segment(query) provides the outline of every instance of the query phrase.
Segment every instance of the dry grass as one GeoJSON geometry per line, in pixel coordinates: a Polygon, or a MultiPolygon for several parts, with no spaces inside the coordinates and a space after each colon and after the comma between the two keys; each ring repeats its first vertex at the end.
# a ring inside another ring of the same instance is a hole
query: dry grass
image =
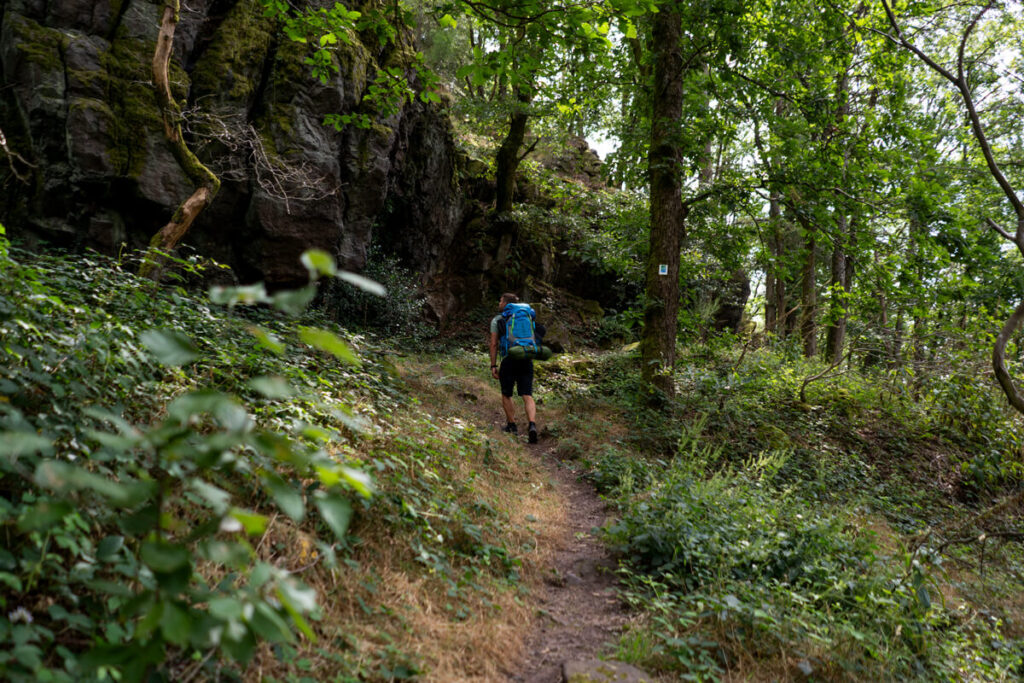
{"type": "MultiPolygon", "coordinates": [[[[409,363],[402,368],[403,381],[422,406],[422,412],[399,416],[380,436],[357,448],[357,455],[388,449],[389,440],[417,435],[432,424],[431,438],[449,446],[450,466],[444,475],[468,484],[466,505],[483,500],[506,522],[500,526],[502,537],[486,540],[504,548],[520,562],[518,583],[489,571],[474,575],[475,588],[461,588],[455,600],[448,594],[451,583],[418,560],[410,544],[414,535],[374,517],[374,507],[354,519],[351,533],[358,539],[342,568],[331,571],[318,562],[311,536],[282,516],[274,519],[260,545],[260,556],[295,571],[323,597],[322,618],[312,623],[318,643],[301,642],[296,659],[307,659],[309,668],[301,673],[319,680],[387,680],[381,668],[407,662],[420,671],[419,681],[492,681],[504,679],[503,666],[516,661],[536,608],[529,597],[560,540],[565,512],[534,455],[496,432],[495,422],[501,419],[496,384],[470,375],[459,366],[420,366],[409,363]],[[477,445],[470,458],[459,457],[469,442],[477,445]]],[[[271,646],[263,645],[247,671],[246,680],[284,679],[296,673],[293,662],[281,661],[271,646]]]]}

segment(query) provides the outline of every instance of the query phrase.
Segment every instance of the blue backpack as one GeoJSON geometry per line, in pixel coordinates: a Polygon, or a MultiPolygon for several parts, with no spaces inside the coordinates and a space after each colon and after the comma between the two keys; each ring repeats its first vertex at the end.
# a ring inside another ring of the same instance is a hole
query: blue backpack
{"type": "Polygon", "coordinates": [[[515,357],[533,358],[539,352],[540,346],[536,338],[535,323],[535,313],[530,305],[522,303],[511,303],[506,305],[501,314],[505,324],[505,332],[501,340],[501,357],[509,356],[510,350],[515,349],[511,354],[515,357]]]}

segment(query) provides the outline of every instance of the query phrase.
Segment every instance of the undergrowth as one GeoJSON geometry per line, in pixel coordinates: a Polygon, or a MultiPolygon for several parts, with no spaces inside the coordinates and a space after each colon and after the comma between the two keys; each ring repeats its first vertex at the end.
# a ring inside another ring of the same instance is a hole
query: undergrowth
{"type": "Polygon", "coordinates": [[[1018,596],[1024,557],[1016,543],[1019,511],[1012,506],[982,519],[978,511],[1016,494],[1017,442],[1008,435],[1020,426],[1004,411],[990,411],[966,420],[959,413],[992,398],[992,387],[934,382],[935,392],[919,377],[914,392],[888,373],[854,370],[805,387],[806,403],[799,396],[805,379],[822,368],[766,349],[745,355],[703,347],[683,355],[677,373],[679,391],[676,401],[652,411],[633,357],[622,352],[593,359],[563,359],[544,374],[568,416],[552,427],[561,440],[558,455],[578,461],[591,481],[619,511],[617,520],[605,528],[605,537],[619,558],[624,599],[642,616],[620,641],[617,657],[682,680],[1010,680],[1024,675],[1024,634],[1018,596]],[[980,443],[997,452],[999,466],[980,480],[970,475],[980,443]],[[964,395],[956,402],[942,399],[955,389],[964,395]]]}
{"type": "MultiPolygon", "coordinates": [[[[442,669],[487,667],[486,631],[473,624],[517,617],[522,552],[530,552],[530,531],[519,531],[494,481],[523,478],[519,470],[492,466],[505,454],[472,426],[424,411],[398,378],[388,348],[303,311],[316,288],[269,295],[258,286],[213,292],[220,305],[176,287],[161,288],[98,256],[31,255],[10,249],[0,234],[0,531],[0,678],[7,680],[395,680],[442,669]]],[[[305,259],[313,280],[335,274],[326,254],[309,253],[305,259]]]]}

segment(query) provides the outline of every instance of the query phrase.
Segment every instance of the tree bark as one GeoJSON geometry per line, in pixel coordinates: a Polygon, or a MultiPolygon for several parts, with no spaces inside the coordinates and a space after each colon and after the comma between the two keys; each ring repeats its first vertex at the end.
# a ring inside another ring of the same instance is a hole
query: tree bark
{"type": "Polygon", "coordinates": [[[769,200],[769,217],[770,233],[768,237],[769,261],[767,265],[766,300],[766,330],[776,334],[781,340],[785,335],[786,301],[785,303],[786,290],[785,279],[780,270],[782,255],[781,243],[782,215],[781,206],[777,194],[772,193],[769,200]]]}
{"type": "Polygon", "coordinates": [[[800,326],[804,356],[810,358],[817,355],[818,343],[816,316],[817,301],[816,280],[816,231],[813,225],[808,222],[805,226],[805,256],[802,274],[801,309],[800,326]]]}
{"type": "Polygon", "coordinates": [[[835,364],[843,355],[847,322],[846,294],[849,290],[845,277],[847,269],[846,265],[847,257],[846,248],[847,224],[848,218],[841,208],[837,220],[837,231],[832,253],[831,266],[828,325],[826,331],[826,361],[835,364]]]}
{"type": "MultiPolygon", "coordinates": [[[[845,278],[848,243],[847,236],[849,218],[843,201],[839,200],[836,204],[836,229],[831,262],[828,326],[826,332],[826,360],[831,363],[837,363],[843,356],[848,315],[846,301],[849,285],[845,278]]],[[[841,129],[849,114],[849,72],[847,69],[838,80],[836,88],[836,97],[839,104],[836,113],[836,121],[837,129],[841,129]]],[[[845,145],[841,178],[845,184],[849,160],[849,146],[845,145]]]]}
{"type": "Polygon", "coordinates": [[[496,203],[495,208],[498,215],[512,210],[515,176],[520,160],[519,151],[523,144],[527,128],[528,114],[526,107],[530,101],[530,96],[517,89],[516,98],[516,106],[509,118],[509,130],[502,143],[496,155],[496,203]]]}
{"type": "Polygon", "coordinates": [[[163,257],[158,252],[166,253],[174,248],[188,231],[198,216],[213,200],[220,188],[220,179],[202,163],[189,148],[184,140],[180,123],[181,110],[174,98],[170,87],[169,74],[169,64],[172,53],[174,36],[179,17],[180,5],[178,0],[166,0],[153,59],[152,68],[156,99],[161,113],[166,138],[179,165],[196,188],[192,194],[177,209],[169,222],[154,235],[150,242],[150,249],[139,271],[140,276],[158,279],[163,265],[163,257]]]}
{"type": "Polygon", "coordinates": [[[681,51],[682,20],[678,9],[670,4],[652,17],[652,44],[655,48],[649,166],[651,227],[650,232],[650,251],[646,271],[646,296],[643,337],[641,344],[642,374],[644,380],[667,396],[674,395],[674,371],[679,293],[679,275],[680,253],[687,211],[682,202],[680,150],[677,138],[683,106],[683,61],[681,51]],[[663,275],[660,269],[663,265],[668,270],[663,275]]]}

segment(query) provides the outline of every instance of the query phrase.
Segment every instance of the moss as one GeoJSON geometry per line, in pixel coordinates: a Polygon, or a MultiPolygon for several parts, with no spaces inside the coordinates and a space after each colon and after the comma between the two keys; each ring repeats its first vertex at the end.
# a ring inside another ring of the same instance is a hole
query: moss
{"type": "Polygon", "coordinates": [[[13,30],[17,41],[14,47],[22,53],[27,61],[38,65],[48,71],[62,71],[64,67],[62,54],[68,43],[68,37],[58,30],[45,27],[30,19],[19,15],[13,15],[13,30]]]}
{"type": "Polygon", "coordinates": [[[112,132],[112,147],[109,151],[110,157],[123,174],[135,177],[141,173],[146,160],[146,147],[147,131],[162,131],[162,121],[151,84],[152,76],[150,72],[155,41],[145,41],[129,37],[119,32],[108,51],[100,57],[109,79],[109,100],[112,104],[116,122],[112,132]]]}
{"type": "Polygon", "coordinates": [[[274,21],[263,17],[260,4],[257,0],[242,0],[230,12],[218,28],[210,46],[196,65],[192,75],[197,92],[204,93],[221,93],[234,100],[246,100],[254,95],[258,86],[262,66],[271,44],[274,31],[274,21]]]}
{"type": "Polygon", "coordinates": [[[102,91],[109,96],[109,74],[102,68],[98,70],[86,70],[68,69],[67,74],[69,82],[79,84],[82,88],[91,89],[94,85],[99,85],[102,91]]]}
{"type": "Polygon", "coordinates": [[[366,89],[368,69],[374,61],[366,46],[353,36],[350,42],[340,42],[335,53],[335,60],[341,74],[343,74],[348,85],[358,92],[362,92],[366,89]]]}

